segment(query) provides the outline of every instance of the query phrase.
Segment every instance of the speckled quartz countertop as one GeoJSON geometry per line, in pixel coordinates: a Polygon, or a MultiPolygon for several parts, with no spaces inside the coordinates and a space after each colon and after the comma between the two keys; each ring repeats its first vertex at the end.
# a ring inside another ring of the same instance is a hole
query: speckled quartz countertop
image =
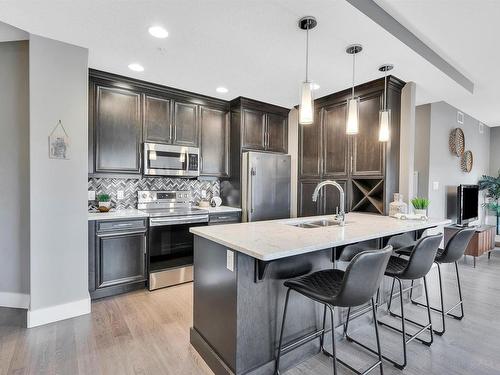
{"type": "Polygon", "coordinates": [[[332,218],[332,216],[319,216],[296,219],[290,219],[201,227],[194,227],[190,229],[191,233],[218,243],[255,258],[266,261],[302,254],[323,249],[412,231],[425,229],[449,224],[451,220],[445,219],[409,220],[400,220],[386,216],[358,213],[349,213],[346,217],[346,227],[335,226],[314,228],[305,228],[295,227],[289,224],[318,220],[322,218],[332,218]]]}
{"type": "Polygon", "coordinates": [[[88,221],[97,220],[106,220],[127,219],[131,219],[135,218],[148,217],[148,214],[142,211],[133,208],[125,209],[113,210],[104,213],[98,212],[88,212],[88,221]]]}
{"type": "MultiPolygon", "coordinates": [[[[148,217],[147,213],[137,209],[130,208],[128,209],[124,209],[112,210],[108,212],[104,213],[98,212],[88,212],[88,221],[99,220],[107,220],[128,219],[148,217]]],[[[216,213],[222,213],[239,212],[242,210],[240,208],[236,208],[225,206],[221,206],[219,207],[210,207],[206,208],[209,214],[216,213]]]]}

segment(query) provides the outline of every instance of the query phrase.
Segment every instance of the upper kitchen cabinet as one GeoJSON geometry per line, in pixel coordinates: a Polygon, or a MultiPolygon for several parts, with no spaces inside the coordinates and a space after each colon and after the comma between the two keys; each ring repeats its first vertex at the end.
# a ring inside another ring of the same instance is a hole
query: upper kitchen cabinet
{"type": "Polygon", "coordinates": [[[94,111],[91,121],[93,122],[95,149],[95,172],[106,173],[140,174],[141,168],[142,117],[141,104],[141,94],[136,91],[96,84],[95,84],[91,93],[94,111]]]}
{"type": "Polygon", "coordinates": [[[243,108],[241,112],[242,124],[242,147],[244,148],[256,150],[265,150],[266,130],[266,125],[265,114],[264,112],[251,109],[243,108]]]}
{"type": "Polygon", "coordinates": [[[320,178],[321,149],[320,146],[321,124],[321,119],[320,112],[317,108],[315,111],[314,123],[307,125],[299,125],[299,178],[320,178]]]}
{"type": "Polygon", "coordinates": [[[205,163],[201,169],[201,175],[226,178],[229,174],[229,123],[227,116],[229,109],[229,102],[222,100],[95,70],[90,70],[89,83],[89,174],[96,176],[111,175],[123,175],[123,177],[138,177],[141,173],[141,155],[144,142],[158,143],[203,148],[201,152],[205,163]]]}
{"type": "Polygon", "coordinates": [[[196,104],[175,101],[174,105],[173,124],[173,143],[177,145],[194,147],[198,147],[198,113],[196,104]]]}
{"type": "Polygon", "coordinates": [[[172,121],[171,116],[172,111],[171,110],[172,101],[166,98],[149,95],[145,95],[144,135],[144,140],[148,142],[157,143],[172,143],[172,129],[171,125],[172,121]]]}
{"type": "Polygon", "coordinates": [[[241,97],[231,101],[231,112],[237,112],[240,123],[230,125],[241,127],[239,134],[241,134],[240,144],[242,149],[250,150],[286,153],[288,148],[288,117],[289,109],[241,97]]]}
{"type": "Polygon", "coordinates": [[[359,112],[359,133],[352,139],[352,176],[382,176],[384,173],[384,149],[385,143],[379,142],[378,138],[379,128],[379,112],[383,105],[383,91],[377,91],[361,98],[359,112]]]}
{"type": "Polygon", "coordinates": [[[228,111],[224,109],[217,109],[204,106],[200,106],[200,174],[204,176],[223,177],[229,177],[229,126],[228,111]]]}
{"type": "Polygon", "coordinates": [[[346,119],[347,103],[344,101],[326,107],[322,111],[321,116],[323,128],[323,140],[322,175],[329,178],[346,178],[349,172],[350,165],[348,152],[349,146],[349,140],[346,131],[346,119]]]}
{"type": "Polygon", "coordinates": [[[266,150],[271,151],[283,153],[287,153],[288,135],[288,114],[285,115],[272,113],[268,113],[266,116],[266,125],[267,135],[266,150]]]}

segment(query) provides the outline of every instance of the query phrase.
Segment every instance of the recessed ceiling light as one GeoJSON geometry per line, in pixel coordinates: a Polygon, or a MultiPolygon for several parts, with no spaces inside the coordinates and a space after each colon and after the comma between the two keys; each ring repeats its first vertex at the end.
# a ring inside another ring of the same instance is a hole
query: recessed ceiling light
{"type": "Polygon", "coordinates": [[[320,87],[320,85],[316,83],[313,83],[312,86],[312,90],[318,90],[320,87]]]}
{"type": "Polygon", "coordinates": [[[137,63],[132,63],[128,65],[128,67],[129,69],[136,72],[140,72],[144,71],[144,67],[141,64],[137,63]]]}
{"type": "Polygon", "coordinates": [[[227,93],[229,90],[227,88],[223,87],[217,87],[216,90],[218,93],[227,93]]]}
{"type": "Polygon", "coordinates": [[[150,34],[154,37],[163,39],[168,37],[168,31],[164,28],[160,26],[151,26],[148,30],[150,34]]]}

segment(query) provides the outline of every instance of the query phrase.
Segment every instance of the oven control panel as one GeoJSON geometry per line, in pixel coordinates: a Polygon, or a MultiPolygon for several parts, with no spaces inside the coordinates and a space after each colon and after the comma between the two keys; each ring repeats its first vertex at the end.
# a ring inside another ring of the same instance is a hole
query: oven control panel
{"type": "Polygon", "coordinates": [[[138,204],[151,203],[158,203],[156,204],[165,203],[189,203],[192,198],[191,191],[138,191],[138,204]]]}

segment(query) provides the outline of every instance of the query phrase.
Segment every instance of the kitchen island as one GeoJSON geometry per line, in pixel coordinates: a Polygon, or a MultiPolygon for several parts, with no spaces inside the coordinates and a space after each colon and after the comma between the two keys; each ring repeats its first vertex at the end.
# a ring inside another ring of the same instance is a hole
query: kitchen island
{"type": "MultiPolygon", "coordinates": [[[[346,218],[346,225],[314,226],[304,227],[304,223],[332,220],[332,216],[267,221],[207,227],[192,227],[191,231],[195,236],[194,261],[194,295],[193,326],[191,330],[191,343],[216,374],[273,374],[275,353],[277,344],[285,294],[284,281],[289,278],[320,270],[334,267],[336,259],[346,245],[358,243],[375,248],[382,248],[391,236],[409,232],[416,238],[428,229],[450,224],[448,219],[435,219],[406,221],[373,214],[349,213],[346,218]]],[[[319,328],[322,315],[322,307],[292,292],[284,342],[306,335],[319,328]]],[[[282,368],[285,369],[317,353],[319,349],[319,340],[315,340],[282,356],[282,368]]],[[[339,309],[336,318],[336,323],[342,323],[344,312],[339,309]]],[[[387,297],[387,284],[382,291],[382,303],[387,297]]]]}

